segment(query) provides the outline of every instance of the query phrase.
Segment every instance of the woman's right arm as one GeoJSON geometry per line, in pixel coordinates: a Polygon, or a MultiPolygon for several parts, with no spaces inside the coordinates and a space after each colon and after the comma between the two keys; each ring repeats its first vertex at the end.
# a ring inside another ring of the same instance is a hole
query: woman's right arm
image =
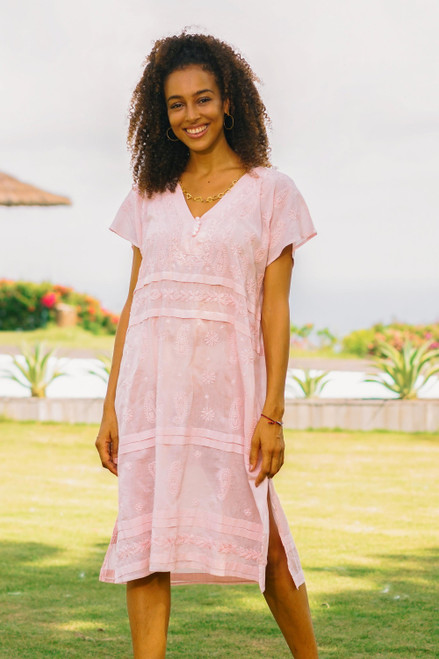
{"type": "Polygon", "coordinates": [[[115,399],[117,383],[131,308],[134,290],[137,282],[142,256],[139,248],[133,246],[133,257],[131,275],[128,296],[120,316],[115,338],[112,361],[104,404],[102,420],[95,444],[103,466],[117,476],[118,432],[118,427],[115,409],[115,399]]]}

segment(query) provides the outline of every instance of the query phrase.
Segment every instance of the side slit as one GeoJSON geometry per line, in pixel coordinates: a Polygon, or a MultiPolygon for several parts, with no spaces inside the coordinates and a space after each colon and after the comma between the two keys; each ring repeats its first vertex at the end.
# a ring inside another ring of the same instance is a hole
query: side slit
{"type": "MultiPolygon", "coordinates": [[[[283,550],[288,569],[294,584],[297,590],[305,581],[305,580],[299,557],[294,542],[290,548],[279,530],[278,511],[273,503],[271,495],[274,487],[270,479],[267,490],[267,503],[269,515],[269,534],[267,546],[267,565],[268,563],[268,556],[269,546],[272,534],[272,525],[274,526],[273,533],[274,541],[280,544],[283,550]]],[[[273,496],[277,499],[275,491],[273,496]]]]}

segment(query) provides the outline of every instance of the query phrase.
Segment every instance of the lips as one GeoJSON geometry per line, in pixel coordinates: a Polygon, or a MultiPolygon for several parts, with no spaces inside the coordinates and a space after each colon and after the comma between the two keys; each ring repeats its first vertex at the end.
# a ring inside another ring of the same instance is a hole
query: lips
{"type": "Polygon", "coordinates": [[[204,125],[184,129],[185,133],[191,138],[198,138],[202,137],[206,133],[208,128],[208,124],[204,124],[204,125]]]}

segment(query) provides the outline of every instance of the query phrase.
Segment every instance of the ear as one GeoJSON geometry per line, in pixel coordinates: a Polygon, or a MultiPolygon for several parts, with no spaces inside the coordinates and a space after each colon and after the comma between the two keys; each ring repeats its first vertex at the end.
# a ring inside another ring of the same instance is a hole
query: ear
{"type": "Polygon", "coordinates": [[[224,102],[223,105],[223,109],[224,113],[229,114],[230,108],[230,101],[227,97],[224,102]]]}

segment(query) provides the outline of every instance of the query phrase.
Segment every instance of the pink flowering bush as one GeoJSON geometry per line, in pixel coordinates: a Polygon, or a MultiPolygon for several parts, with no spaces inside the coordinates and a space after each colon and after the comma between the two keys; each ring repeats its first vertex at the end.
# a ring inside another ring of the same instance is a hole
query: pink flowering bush
{"type": "Polygon", "coordinates": [[[86,294],[77,292],[73,288],[46,282],[38,283],[0,279],[0,330],[31,330],[46,326],[50,323],[54,323],[56,318],[56,307],[58,303],[68,304],[76,308],[78,319],[78,325],[94,333],[115,334],[119,317],[106,309],[102,308],[98,300],[86,294]]]}
{"type": "Polygon", "coordinates": [[[389,345],[397,350],[401,350],[403,346],[409,343],[415,348],[426,344],[429,349],[433,350],[439,347],[439,322],[426,325],[411,325],[403,323],[392,323],[388,325],[378,324],[369,329],[355,330],[343,338],[342,343],[344,352],[362,357],[370,355],[378,356],[380,352],[380,345],[385,344],[389,345]]]}
{"type": "Polygon", "coordinates": [[[56,293],[52,292],[49,292],[42,296],[41,300],[40,300],[42,305],[47,308],[50,309],[56,305],[57,301],[57,297],[56,293]]]}

